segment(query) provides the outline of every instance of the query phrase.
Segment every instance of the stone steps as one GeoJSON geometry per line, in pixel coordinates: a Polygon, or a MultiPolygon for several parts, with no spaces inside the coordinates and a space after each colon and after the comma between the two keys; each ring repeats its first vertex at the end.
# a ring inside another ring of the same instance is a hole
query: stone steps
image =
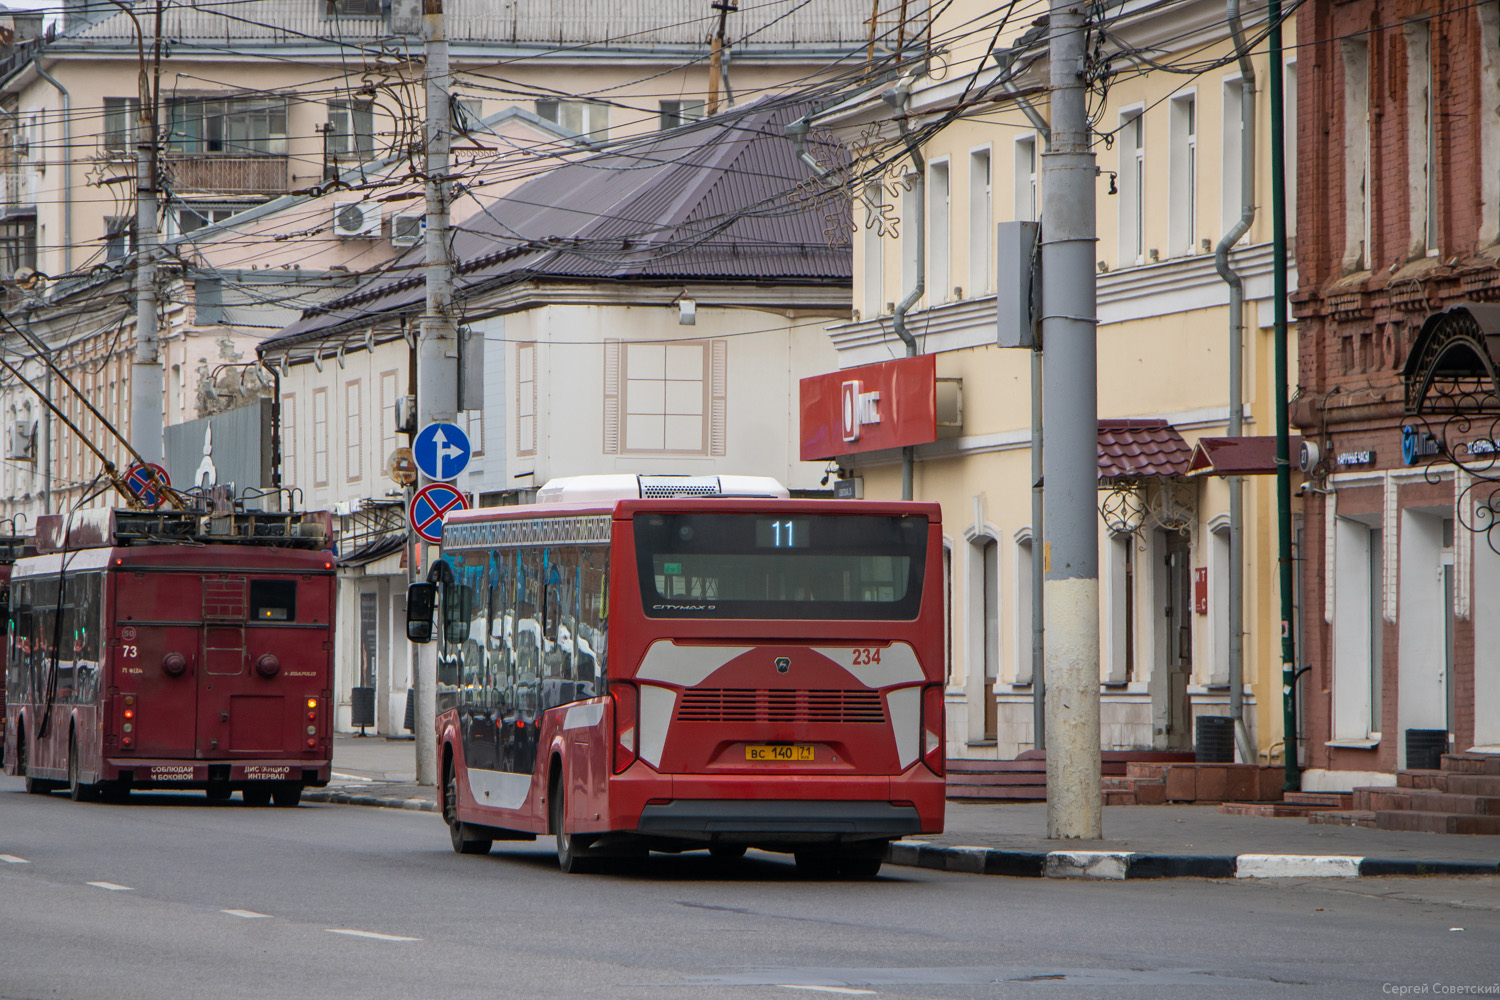
{"type": "Polygon", "coordinates": [[[1324,825],[1350,826],[1365,828],[1376,828],[1376,814],[1369,811],[1355,810],[1314,811],[1308,815],[1308,821],[1313,824],[1324,825]]]}

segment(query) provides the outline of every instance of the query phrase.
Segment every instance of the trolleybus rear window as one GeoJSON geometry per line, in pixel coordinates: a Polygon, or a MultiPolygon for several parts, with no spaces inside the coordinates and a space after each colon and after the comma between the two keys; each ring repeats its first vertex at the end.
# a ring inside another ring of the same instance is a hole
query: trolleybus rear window
{"type": "Polygon", "coordinates": [[[647,617],[676,618],[911,620],[916,617],[920,604],[929,522],[923,517],[899,516],[790,514],[640,514],[634,518],[641,595],[647,617]]]}

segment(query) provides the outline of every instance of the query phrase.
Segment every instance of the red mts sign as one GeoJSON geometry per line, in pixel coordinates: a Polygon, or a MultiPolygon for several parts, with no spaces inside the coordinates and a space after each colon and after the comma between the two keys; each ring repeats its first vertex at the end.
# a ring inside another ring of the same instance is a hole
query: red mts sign
{"type": "Polygon", "coordinates": [[[932,442],[936,440],[936,372],[934,355],[921,355],[804,378],[800,382],[800,458],[805,461],[828,459],[843,455],[932,442]]]}

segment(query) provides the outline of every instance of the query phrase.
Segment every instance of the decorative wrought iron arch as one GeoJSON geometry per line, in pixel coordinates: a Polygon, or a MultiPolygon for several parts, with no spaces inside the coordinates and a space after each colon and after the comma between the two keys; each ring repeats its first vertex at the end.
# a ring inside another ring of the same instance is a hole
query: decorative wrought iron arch
{"type": "Polygon", "coordinates": [[[1458,522],[1471,532],[1483,533],[1492,550],[1500,551],[1500,424],[1500,304],[1464,302],[1427,317],[1402,369],[1406,420],[1403,429],[1403,456],[1408,464],[1424,463],[1428,482],[1439,482],[1450,469],[1473,478],[1455,499],[1458,522]]]}

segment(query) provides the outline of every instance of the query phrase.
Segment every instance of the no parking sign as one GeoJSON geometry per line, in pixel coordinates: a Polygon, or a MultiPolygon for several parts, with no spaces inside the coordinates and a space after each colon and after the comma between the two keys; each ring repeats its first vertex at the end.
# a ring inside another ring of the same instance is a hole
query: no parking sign
{"type": "Polygon", "coordinates": [[[441,541],[443,516],[450,511],[467,509],[468,505],[462,493],[447,483],[433,483],[419,490],[414,497],[409,508],[409,523],[421,538],[433,544],[441,541]]]}
{"type": "Polygon", "coordinates": [[[145,506],[155,509],[163,500],[162,487],[170,487],[170,479],[166,471],[159,465],[148,463],[134,465],[125,475],[125,485],[145,506]]]}

